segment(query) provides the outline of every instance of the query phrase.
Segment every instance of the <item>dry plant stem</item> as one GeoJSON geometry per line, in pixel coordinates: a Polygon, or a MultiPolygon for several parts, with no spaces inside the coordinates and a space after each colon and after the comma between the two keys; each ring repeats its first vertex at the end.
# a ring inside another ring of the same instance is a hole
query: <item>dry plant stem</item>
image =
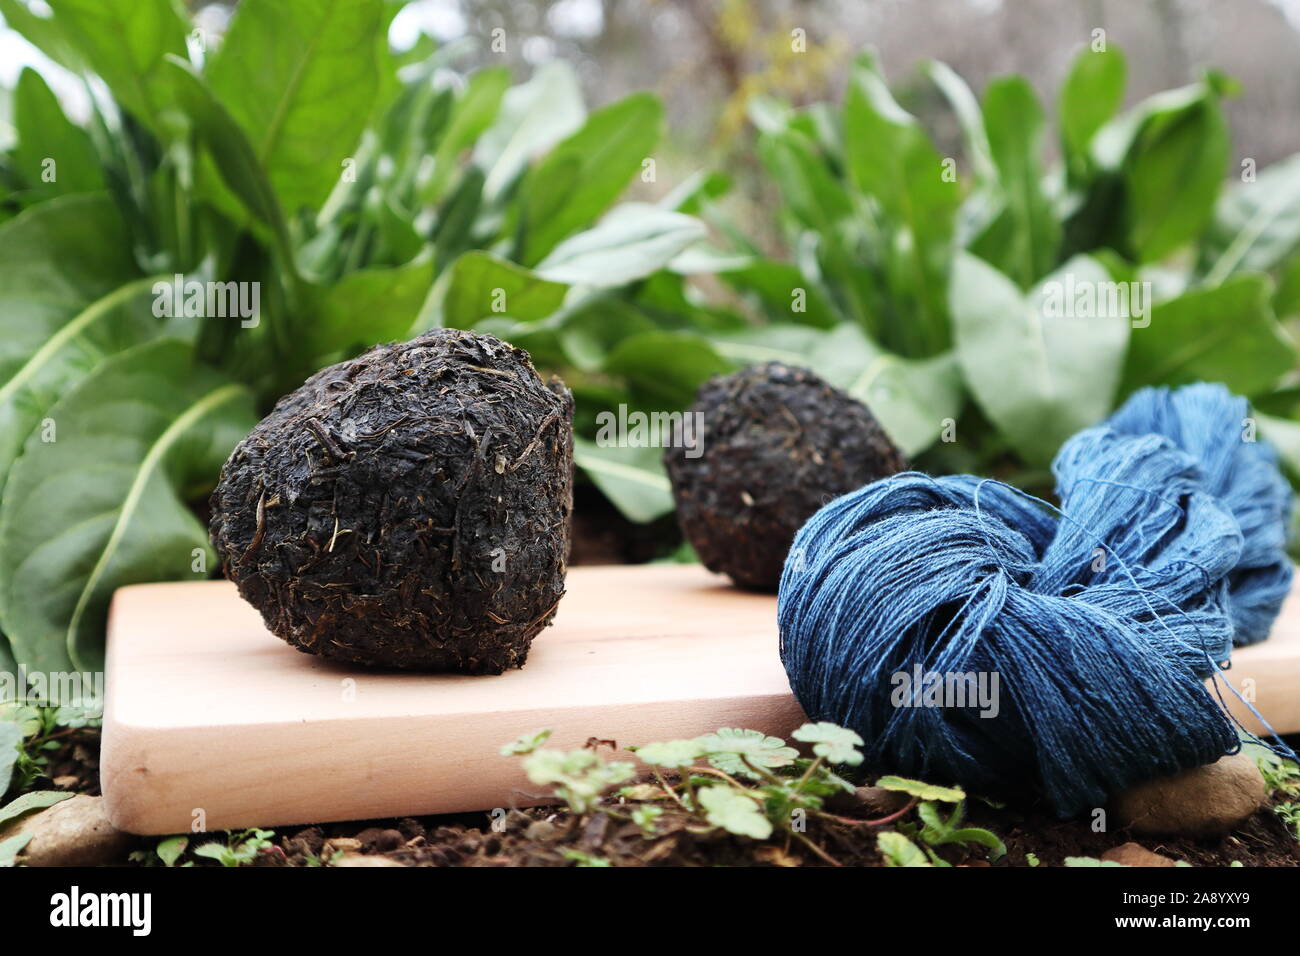
{"type": "Polygon", "coordinates": [[[803,834],[798,833],[793,831],[789,831],[821,859],[828,864],[835,867],[842,867],[842,864],[819,847],[811,840],[803,834]]]}
{"type": "Polygon", "coordinates": [[[822,811],[815,811],[819,817],[852,826],[882,826],[901,818],[913,809],[918,801],[914,797],[900,809],[882,818],[866,820],[853,819],[822,811]]]}
{"type": "Polygon", "coordinates": [[[722,771],[712,767],[702,767],[695,766],[687,768],[693,773],[700,773],[712,775],[721,778],[733,786],[744,789],[744,785],[733,777],[722,771]]]}
{"type": "Polygon", "coordinates": [[[692,808],[688,807],[682,800],[673,787],[670,786],[660,771],[657,767],[651,769],[654,775],[661,788],[685,811],[690,812],[692,808]]]}

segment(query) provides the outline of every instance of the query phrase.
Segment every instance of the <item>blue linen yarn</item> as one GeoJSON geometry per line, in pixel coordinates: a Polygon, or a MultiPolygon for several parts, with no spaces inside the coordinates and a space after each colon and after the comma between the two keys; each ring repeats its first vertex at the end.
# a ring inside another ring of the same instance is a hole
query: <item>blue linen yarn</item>
{"type": "Polygon", "coordinates": [[[966,475],[935,477],[910,472],[883,479],[827,504],[796,535],[779,589],[780,653],[794,692],[810,719],[832,721],[856,730],[865,740],[868,766],[943,782],[956,781],[987,795],[1039,791],[1062,818],[1102,805],[1110,795],[1143,780],[1210,762],[1239,747],[1237,730],[1202,684],[1228,658],[1242,618],[1234,573],[1252,553],[1251,533],[1272,542],[1259,524],[1241,524],[1246,504],[1218,496],[1211,472],[1246,473],[1254,487],[1265,488],[1250,459],[1226,466],[1201,434],[1207,429],[1199,400],[1178,402],[1178,431],[1162,419],[1161,431],[1130,434],[1138,414],[1127,410],[1115,424],[1084,430],[1065,443],[1053,464],[1061,504],[1058,518],[1047,505],[998,482],[966,475]],[[895,693],[899,673],[948,675],[997,674],[1002,695],[996,716],[982,716],[974,705],[900,706],[895,693]]]}
{"type": "Polygon", "coordinates": [[[1290,487],[1280,472],[1276,451],[1265,441],[1247,440],[1246,431],[1250,424],[1248,402],[1219,384],[1200,383],[1176,389],[1148,388],[1136,392],[1107,420],[1111,427],[1129,434],[1161,434],[1197,459],[1206,491],[1220,498],[1239,523],[1244,539],[1243,555],[1229,576],[1230,610],[1235,628],[1234,642],[1240,646],[1263,641],[1292,586],[1293,565],[1285,549],[1293,498],[1290,487]]]}

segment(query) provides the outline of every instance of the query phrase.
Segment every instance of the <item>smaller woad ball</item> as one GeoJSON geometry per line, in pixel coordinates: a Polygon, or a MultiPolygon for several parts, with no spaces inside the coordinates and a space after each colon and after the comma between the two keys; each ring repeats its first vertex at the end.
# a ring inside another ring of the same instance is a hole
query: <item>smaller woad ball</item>
{"type": "Polygon", "coordinates": [[[211,535],[226,572],[272,632],[302,651],[349,663],[424,670],[495,674],[524,664],[533,637],[551,621],[564,588],[572,494],[572,397],[560,383],[543,383],[524,352],[491,336],[438,329],[408,342],[375,347],[355,359],[324,369],[279,403],[230,454],[211,499],[211,535]]]}
{"type": "Polygon", "coordinates": [[[775,592],[788,551],[798,529],[828,501],[907,467],[904,457],[863,404],[807,370],[772,362],[706,381],[687,415],[701,415],[702,439],[692,447],[670,447],[664,455],[682,531],[707,569],[728,575],[738,587],[775,592]]]}

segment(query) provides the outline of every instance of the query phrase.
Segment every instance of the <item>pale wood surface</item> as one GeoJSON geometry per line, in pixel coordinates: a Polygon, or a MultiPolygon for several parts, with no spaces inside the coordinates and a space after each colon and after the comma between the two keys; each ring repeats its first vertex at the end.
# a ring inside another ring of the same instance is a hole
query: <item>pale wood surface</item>
{"type": "MultiPolygon", "coordinates": [[[[256,612],[225,582],[140,585],[118,590],[111,611],[101,780],[110,815],[118,827],[139,833],[184,833],[200,810],[207,830],[485,809],[530,803],[517,758],[499,757],[499,747],[522,733],[553,726],[555,746],[577,747],[592,735],[631,744],[696,735],[723,726],[748,726],[784,737],[803,720],[778,659],[774,597],[739,592],[696,566],[572,568],[555,625],[539,635],[524,669],[493,677],[376,673],[334,665],[294,650],[267,632],[256,612]]],[[[1252,679],[1255,704],[1279,732],[1300,732],[1300,594],[1295,592],[1269,642],[1237,652],[1227,677],[1240,688],[1252,679]]],[[[1227,697],[1249,728],[1260,729],[1243,706],[1227,697]]]]}
{"type": "Polygon", "coordinates": [[[774,598],[737,591],[696,566],[572,568],[555,624],[538,635],[525,668],[498,676],[478,677],[370,672],[331,664],[294,650],[267,632],[258,615],[227,582],[139,585],[118,590],[110,614],[106,712],[100,779],[113,823],[138,834],[188,831],[194,811],[202,809],[209,830],[507,807],[514,788],[530,789],[515,757],[500,757],[498,748],[523,733],[552,726],[557,747],[579,747],[592,735],[630,745],[694,735],[723,726],[755,727],[785,736],[804,719],[791,694],[777,654],[774,598]]]}

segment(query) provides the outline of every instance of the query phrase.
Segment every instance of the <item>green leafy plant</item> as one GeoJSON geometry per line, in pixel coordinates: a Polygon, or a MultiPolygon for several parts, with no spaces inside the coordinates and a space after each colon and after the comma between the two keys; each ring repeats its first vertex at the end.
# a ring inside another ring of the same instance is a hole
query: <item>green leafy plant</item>
{"type": "MultiPolygon", "coordinates": [[[[573,68],[554,61],[517,86],[503,68],[457,77],[453,47],[406,62],[387,48],[388,25],[398,5],[379,0],[244,0],[219,43],[203,51],[186,41],[193,27],[171,0],[57,0],[38,9],[21,0],[2,0],[0,15],[51,59],[102,89],[84,126],[68,117],[40,74],[25,70],[15,92],[15,142],[0,157],[0,330],[7,344],[0,378],[0,668],[99,670],[106,604],[114,588],[134,581],[202,578],[216,567],[205,529],[189,507],[208,492],[229,449],[275,401],[321,365],[440,323],[497,332],[532,350],[539,365],[572,372],[584,422],[627,382],[659,379],[633,349],[606,364],[605,346],[657,325],[646,317],[620,326],[605,316],[635,309],[681,324],[667,263],[705,232],[700,222],[674,208],[689,199],[689,189],[667,205],[611,205],[652,155],[663,123],[658,101],[642,92],[588,113],[573,68]]],[[[579,461],[609,477],[615,500],[640,519],[663,512],[668,486],[583,445],[579,461]]]]}
{"type": "Polygon", "coordinates": [[[940,155],[921,123],[892,92],[873,56],[854,61],[843,102],[798,108],[761,98],[751,111],[760,157],[782,200],[778,213],[791,261],[772,260],[753,245],[711,196],[701,200],[700,213],[728,239],[711,267],[766,324],[739,334],[706,335],[726,358],[778,358],[809,366],[868,403],[900,447],[933,469],[1000,473],[1036,489],[1050,481],[1042,468],[1072,431],[1095,423],[1136,387],[1216,380],[1254,400],[1260,424],[1300,479],[1295,333],[1300,302],[1300,166],[1293,157],[1230,186],[1224,183],[1232,151],[1221,103],[1236,87],[1214,71],[1186,87],[1153,95],[1121,113],[1127,70],[1122,52],[1109,46],[1081,52],[1062,85],[1056,110],[1060,166],[1045,165],[1048,115],[1027,81],[1015,75],[992,80],[979,98],[944,64],[926,64],[925,79],[950,105],[963,135],[963,161],[940,155]],[[1052,311],[1053,291],[1147,282],[1151,301],[1062,317],[1052,311]],[[936,444],[949,420],[956,431],[936,444]]]}
{"type": "MultiPolygon", "coordinates": [[[[249,864],[263,851],[272,848],[273,831],[253,828],[248,830],[230,832],[225,841],[213,841],[200,845],[192,850],[195,856],[215,860],[224,867],[237,867],[249,864]]],[[[162,857],[162,849],[160,845],[158,856],[162,857]]],[[[172,858],[174,864],[179,851],[172,858]]],[[[174,847],[169,847],[170,855],[174,847]]]]}
{"type": "Polygon", "coordinates": [[[606,761],[593,746],[567,752],[544,748],[550,731],[526,734],[501,749],[503,755],[520,755],[531,782],[549,787],[577,818],[597,811],[635,824],[646,840],[659,836],[670,821],[698,833],[722,832],[759,841],[799,842],[825,862],[838,866],[837,861],[806,834],[808,819],[849,827],[898,827],[882,834],[882,854],[903,857],[911,835],[925,846],[915,849],[924,865],[948,865],[932,848],[946,844],[988,846],[994,859],[1006,851],[998,839],[986,830],[961,826],[964,792],[895,777],[882,778],[879,785],[908,793],[911,798],[900,810],[877,819],[848,818],[829,811],[825,803],[836,794],[853,793],[856,787],[838,775],[833,768],[862,764],[861,737],[849,730],[824,722],[800,726],[791,736],[813,752],[809,758],[783,740],[754,730],[726,728],[695,738],[655,742],[630,748],[654,782],[614,787],[638,775],[638,766],[625,761],[606,761]],[[945,815],[930,811],[942,802],[955,805],[945,815]],[[903,822],[915,808],[921,814],[919,825],[903,822]]]}
{"type": "Polygon", "coordinates": [[[61,739],[76,729],[98,724],[99,720],[80,708],[34,706],[16,701],[0,702],[0,796],[10,789],[19,792],[29,789],[38,778],[42,776],[47,765],[47,754],[59,748],[61,739]]]}
{"type": "MultiPolygon", "coordinates": [[[[161,839],[151,851],[140,850],[134,851],[128,856],[131,860],[146,866],[155,866],[160,864],[165,867],[175,867],[189,845],[189,839],[185,836],[175,836],[161,839]]],[[[187,862],[181,865],[187,867],[193,866],[193,862],[187,862]]]]}
{"type": "Polygon", "coordinates": [[[987,848],[989,860],[997,860],[1006,854],[1006,847],[998,837],[989,831],[978,827],[963,827],[966,795],[960,788],[943,787],[894,776],[884,776],[877,781],[876,786],[907,794],[913,798],[919,823],[901,821],[896,824],[899,835],[912,838],[920,845],[928,864],[916,864],[914,854],[893,837],[879,844],[882,853],[889,859],[909,860],[914,862],[896,862],[889,865],[918,865],[951,866],[936,851],[937,847],[950,844],[963,847],[973,844],[987,848]]]}
{"type": "Polygon", "coordinates": [[[1273,808],[1274,812],[1291,831],[1298,841],[1300,838],[1300,801],[1289,801],[1277,804],[1273,808]]]}

